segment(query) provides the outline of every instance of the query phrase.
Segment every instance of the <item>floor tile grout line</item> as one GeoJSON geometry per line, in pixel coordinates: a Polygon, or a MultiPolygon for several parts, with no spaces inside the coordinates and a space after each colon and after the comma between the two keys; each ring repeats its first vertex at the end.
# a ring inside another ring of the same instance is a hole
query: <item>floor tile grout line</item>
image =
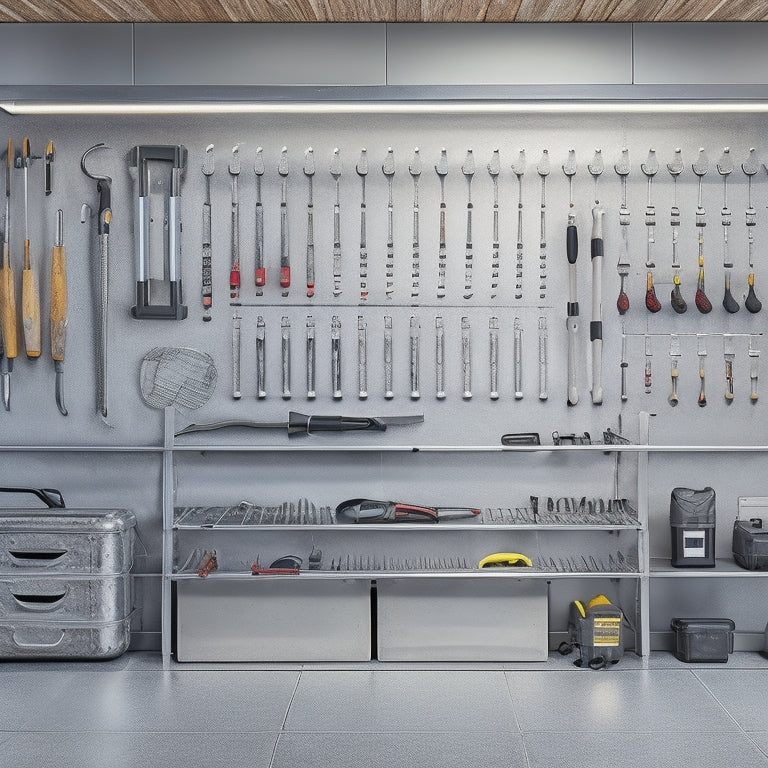
{"type": "Polygon", "coordinates": [[[303,673],[303,669],[299,669],[295,684],[288,703],[286,707],[285,713],[275,740],[269,762],[268,768],[273,768],[276,755],[281,736],[285,731],[288,716],[299,686],[303,673]]]}

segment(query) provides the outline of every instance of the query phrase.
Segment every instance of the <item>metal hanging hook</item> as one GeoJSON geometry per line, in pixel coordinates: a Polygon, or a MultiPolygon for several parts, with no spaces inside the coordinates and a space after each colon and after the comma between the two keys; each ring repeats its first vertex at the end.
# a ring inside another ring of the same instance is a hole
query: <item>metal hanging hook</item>
{"type": "Polygon", "coordinates": [[[90,153],[99,148],[109,149],[104,142],[101,142],[86,150],[82,156],[80,165],[83,173],[88,177],[96,181],[104,181],[111,185],[112,181],[112,178],[106,175],[97,175],[90,172],[87,170],[85,163],[86,158],[90,153]]]}

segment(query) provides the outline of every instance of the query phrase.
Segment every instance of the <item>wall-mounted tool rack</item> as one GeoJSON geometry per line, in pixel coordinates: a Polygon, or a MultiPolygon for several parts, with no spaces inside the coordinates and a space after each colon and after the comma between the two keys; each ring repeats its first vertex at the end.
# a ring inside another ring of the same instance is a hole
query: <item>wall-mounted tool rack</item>
{"type": "MultiPolygon", "coordinates": [[[[137,559],[138,597],[143,609],[132,637],[171,656],[171,591],[176,582],[212,590],[231,580],[253,590],[249,565],[314,543],[335,563],[347,556],[401,566],[265,577],[256,590],[298,589],[303,583],[369,582],[355,598],[370,601],[370,583],[427,581],[444,595],[491,583],[503,590],[533,582],[548,591],[548,646],[555,647],[567,625],[567,605],[589,585],[623,607],[637,631],[635,649],[642,654],[666,642],[665,628],[681,603],[707,606],[696,570],[673,582],[655,564],[669,556],[668,507],[671,487],[712,485],[719,493],[717,553],[729,552],[730,523],[738,496],[765,494],[766,417],[760,392],[764,315],[744,306],[750,287],[760,298],[768,229],[768,179],[761,118],[755,114],[571,113],[481,114],[437,115],[312,114],[197,116],[3,117],[0,123],[17,146],[28,135],[34,148],[56,143],[52,195],[45,197],[43,163],[33,159],[29,171],[30,238],[47,254],[54,241],[57,208],[63,208],[67,238],[69,309],[66,418],[55,407],[55,367],[49,358],[13,361],[11,410],[0,412],[4,483],[56,485],[75,506],[132,507],[149,554],[137,559]],[[237,505],[243,498],[269,507],[304,495],[324,507],[360,495],[436,504],[466,504],[489,510],[525,508],[531,495],[626,498],[637,512],[638,525],[522,524],[484,518],[483,524],[398,528],[284,525],[240,531],[175,527],[175,507],[237,505]],[[129,312],[135,301],[133,190],[127,154],[138,144],[186,146],[189,160],[181,183],[181,273],[189,318],[176,322],[133,321],[129,312]],[[198,348],[214,359],[219,379],[214,396],[199,410],[164,414],[143,404],[138,374],[144,354],[157,345],[198,348]],[[94,227],[80,223],[81,202],[95,203],[93,184],[78,168],[83,151],[103,140],[109,147],[88,160],[111,177],[109,352],[110,406],[106,420],[97,410],[96,303],[98,251],[94,227]],[[288,411],[357,416],[424,414],[424,423],[378,433],[292,437],[264,429],[172,436],[182,424],[231,418],[283,422],[288,411]],[[605,163],[597,189],[602,207],[602,405],[590,398],[594,179],[588,169],[598,147],[605,163]],[[491,551],[527,549],[543,563],[538,570],[458,573],[433,565],[461,558],[470,564],[491,551]],[[703,178],[705,288],[714,309],[705,315],[695,308],[694,290],[699,278],[698,179],[692,168],[704,146],[712,168],[703,178]],[[232,179],[228,169],[234,145],[239,145],[240,297],[231,299],[232,179]],[[629,439],[629,445],[550,445],[551,432],[598,435],[609,425],[629,439]],[[220,566],[205,578],[174,572],[193,550],[216,551],[220,566]],[[723,175],[713,172],[726,146],[735,164],[727,179],[728,261],[723,262],[723,175]],[[369,159],[365,181],[365,298],[361,300],[361,148],[369,159]],[[256,286],[257,183],[263,228],[264,286],[256,286]],[[543,444],[501,448],[501,434],[539,432],[543,444]],[[239,315],[240,399],[234,400],[233,315],[239,315]],[[578,231],[580,249],[571,269],[566,253],[568,216],[578,231]],[[418,178],[418,263],[414,257],[415,147],[422,165],[418,178]],[[738,312],[730,313],[720,304],[727,268],[738,312]],[[700,340],[705,344],[706,407],[700,407],[700,340]],[[649,268],[661,309],[652,313],[645,304],[649,268]],[[574,322],[574,367],[569,380],[567,318],[574,322]],[[688,306],[684,314],[671,306],[677,278],[688,306]],[[471,190],[471,298],[468,294],[468,204],[471,190]],[[601,569],[621,552],[634,570],[601,569]],[[659,162],[649,199],[648,156],[652,148],[659,162]],[[313,296],[305,284],[307,253],[314,253],[313,296]],[[261,327],[265,372],[260,386],[256,352],[261,327]],[[341,158],[337,219],[332,158],[341,158]],[[622,281],[630,305],[622,316],[615,305],[622,281]],[[675,360],[678,405],[669,403],[675,360]],[[476,163],[469,186],[466,160],[469,148],[476,163]],[[414,341],[418,341],[418,388],[414,388],[414,341]],[[569,381],[579,394],[577,404],[567,406],[569,381]],[[210,286],[212,302],[206,323],[203,297],[210,286]],[[569,303],[572,273],[579,314],[569,303]],[[291,286],[281,270],[290,255],[291,286]],[[582,571],[580,555],[599,566],[582,571]],[[310,146],[315,173],[305,171],[310,146]],[[637,419],[651,413],[647,429],[637,419]],[[203,171],[212,154],[213,174],[203,171]]],[[[737,647],[754,648],[766,617],[754,615],[768,581],[719,563],[711,577],[725,581],[723,610],[737,619],[737,647]]],[[[14,169],[9,250],[18,277],[23,241],[22,172],[14,169]]],[[[43,314],[48,310],[49,278],[39,269],[43,314]]],[[[486,592],[489,607],[505,596],[486,592]]]]}

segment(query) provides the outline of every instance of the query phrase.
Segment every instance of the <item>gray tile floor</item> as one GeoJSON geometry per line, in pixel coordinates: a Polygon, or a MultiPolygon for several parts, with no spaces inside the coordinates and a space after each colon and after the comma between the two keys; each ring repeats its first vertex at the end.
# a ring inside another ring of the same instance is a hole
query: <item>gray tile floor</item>
{"type": "Polygon", "coordinates": [[[135,652],[104,663],[0,663],[0,766],[19,768],[192,768],[199,765],[233,768],[404,768],[604,768],[682,768],[730,764],[745,768],[768,767],[768,662],[757,654],[735,653],[726,665],[687,665],[664,653],[653,653],[647,665],[630,654],[609,671],[580,670],[555,653],[547,662],[526,664],[464,664],[256,665],[174,664],[164,670],[159,654],[135,652]]]}

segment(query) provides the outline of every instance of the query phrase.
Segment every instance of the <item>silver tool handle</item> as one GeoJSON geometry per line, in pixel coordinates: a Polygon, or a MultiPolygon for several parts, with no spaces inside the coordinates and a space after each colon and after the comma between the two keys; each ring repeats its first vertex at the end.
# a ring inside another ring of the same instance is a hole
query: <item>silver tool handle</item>
{"type": "Polygon", "coordinates": [[[442,317],[436,317],[435,322],[435,363],[436,385],[436,399],[445,399],[446,395],[444,381],[444,363],[445,359],[444,332],[443,321],[442,317]]]}
{"type": "Polygon", "coordinates": [[[411,398],[415,400],[420,398],[419,382],[420,374],[420,327],[417,318],[411,318],[410,331],[410,376],[411,398]]]}
{"type": "Polygon", "coordinates": [[[498,318],[492,317],[489,322],[489,352],[490,374],[490,399],[495,400],[499,399],[498,374],[498,318]]]}
{"type": "Polygon", "coordinates": [[[472,380],[471,357],[471,329],[468,317],[464,317],[461,321],[462,376],[463,382],[463,392],[462,397],[465,399],[471,399],[472,395],[472,380]]]}
{"type": "Polygon", "coordinates": [[[314,323],[311,317],[307,318],[306,337],[306,373],[307,399],[311,400],[316,397],[315,384],[315,369],[316,363],[315,340],[315,332],[314,323]]]}
{"type": "Polygon", "coordinates": [[[341,293],[341,260],[342,256],[340,238],[340,206],[338,202],[334,204],[334,222],[333,226],[334,230],[333,261],[333,278],[334,282],[333,295],[338,297],[341,293]]]}
{"type": "Polygon", "coordinates": [[[465,248],[465,275],[464,298],[469,300],[472,296],[473,251],[472,234],[472,217],[473,205],[470,201],[467,205],[466,245],[465,248]]]}
{"type": "Polygon", "coordinates": [[[340,333],[341,325],[337,316],[332,317],[331,340],[331,371],[333,399],[337,400],[342,398],[341,373],[341,344],[340,333]]]}
{"type": "Polygon", "coordinates": [[[266,397],[266,375],[265,352],[265,325],[263,317],[259,316],[257,320],[256,345],[257,388],[257,399],[263,399],[266,397]]]}
{"type": "Polygon", "coordinates": [[[539,335],[538,341],[539,365],[539,400],[548,400],[547,361],[547,336],[546,319],[540,316],[538,323],[539,335]]]}
{"type": "Polygon", "coordinates": [[[392,318],[389,316],[385,316],[384,321],[384,399],[391,399],[394,397],[393,386],[393,352],[392,329],[392,318]]]}
{"type": "Polygon", "coordinates": [[[313,204],[309,202],[307,212],[307,235],[306,258],[306,270],[307,298],[314,296],[315,279],[314,238],[313,213],[313,204]]]}
{"type": "MultiPolygon", "coordinates": [[[[232,182],[232,196],[231,213],[232,235],[231,252],[232,256],[231,265],[231,271],[238,274],[238,280],[239,282],[240,260],[239,210],[238,189],[237,177],[235,175],[232,182]]],[[[232,282],[231,298],[238,298],[239,294],[240,284],[232,282]]]]}
{"type": "Polygon", "coordinates": [[[438,278],[437,295],[439,299],[445,297],[446,291],[446,271],[447,261],[446,238],[446,204],[441,201],[440,206],[439,241],[438,260],[438,278]]]}
{"type": "Polygon", "coordinates": [[[358,317],[358,373],[359,399],[364,400],[368,398],[367,375],[367,334],[366,323],[362,317],[358,317]]]}
{"type": "Polygon", "coordinates": [[[364,201],[361,205],[361,230],[360,241],[359,264],[360,292],[361,302],[368,298],[368,294],[367,280],[368,278],[368,260],[367,245],[366,222],[366,205],[364,201]]]}
{"type": "Polygon", "coordinates": [[[515,318],[514,323],[514,348],[513,355],[515,399],[519,400],[523,398],[522,383],[522,331],[519,318],[515,318]]]}
{"type": "Polygon", "coordinates": [[[233,382],[232,397],[237,400],[241,398],[241,388],[240,384],[241,368],[241,328],[240,324],[241,318],[236,313],[233,317],[232,334],[233,382]]]}
{"type": "Polygon", "coordinates": [[[388,206],[388,223],[387,246],[387,251],[385,267],[386,271],[386,298],[392,298],[394,282],[394,241],[393,210],[393,204],[391,198],[391,185],[390,187],[390,200],[388,206]]]}
{"type": "Polygon", "coordinates": [[[290,322],[287,317],[283,317],[281,325],[281,361],[282,383],[282,398],[287,400],[291,398],[291,354],[290,331],[290,322]]]}
{"type": "Polygon", "coordinates": [[[262,295],[261,289],[266,283],[266,278],[264,260],[264,230],[263,207],[261,202],[257,202],[255,209],[255,284],[257,287],[257,295],[262,295]]]}
{"type": "Polygon", "coordinates": [[[290,286],[290,255],[289,242],[287,202],[284,199],[281,203],[280,214],[281,226],[280,265],[281,269],[280,276],[280,282],[283,297],[288,296],[288,289],[290,286]]]}
{"type": "Polygon", "coordinates": [[[493,236],[491,262],[491,268],[492,272],[491,279],[491,298],[495,298],[498,285],[500,270],[499,233],[498,234],[499,216],[498,203],[494,203],[493,210],[493,236]]]}
{"type": "Polygon", "coordinates": [[[420,256],[419,233],[420,229],[419,220],[419,209],[418,205],[414,205],[413,210],[413,234],[412,257],[412,282],[411,297],[414,298],[418,297],[419,291],[420,267],[420,256]]]}
{"type": "Polygon", "coordinates": [[[602,404],[603,395],[602,386],[602,278],[603,244],[602,221],[604,210],[601,206],[594,206],[592,211],[593,215],[593,222],[591,246],[592,276],[592,317],[590,325],[590,338],[592,345],[592,404],[602,404]]]}

